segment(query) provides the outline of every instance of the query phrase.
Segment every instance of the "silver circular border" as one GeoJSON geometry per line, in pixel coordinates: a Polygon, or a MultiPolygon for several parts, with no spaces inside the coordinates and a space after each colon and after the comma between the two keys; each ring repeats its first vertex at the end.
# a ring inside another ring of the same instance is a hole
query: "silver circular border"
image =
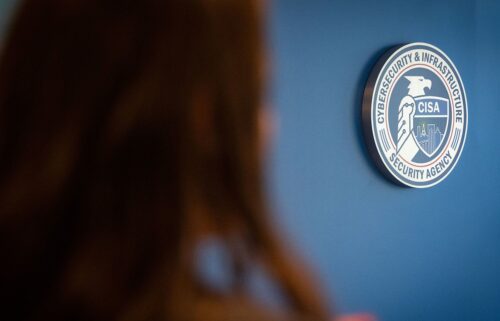
{"type": "Polygon", "coordinates": [[[454,169],[460,158],[464,148],[467,137],[469,122],[468,107],[469,107],[465,88],[460,74],[454,63],[442,50],[431,44],[423,42],[414,42],[395,46],[386,51],[377,61],[371,72],[366,84],[363,97],[362,110],[362,125],[363,125],[365,141],[368,147],[368,151],[375,162],[378,168],[383,174],[387,178],[394,183],[401,186],[423,189],[432,187],[443,181],[454,169]],[[401,51],[414,46],[426,46],[435,50],[447,58],[449,62],[454,69],[463,89],[464,103],[465,109],[464,113],[466,117],[466,124],[460,149],[457,154],[451,167],[447,173],[429,185],[415,185],[401,180],[391,172],[381,156],[379,149],[375,141],[375,134],[373,131],[373,125],[371,116],[373,100],[373,93],[379,80],[380,73],[386,66],[389,61],[401,51]]]}

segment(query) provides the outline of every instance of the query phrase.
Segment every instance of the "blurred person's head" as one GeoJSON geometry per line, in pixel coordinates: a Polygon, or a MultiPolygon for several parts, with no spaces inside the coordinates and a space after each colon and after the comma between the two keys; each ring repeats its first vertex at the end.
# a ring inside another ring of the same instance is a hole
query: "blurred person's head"
{"type": "Polygon", "coordinates": [[[4,44],[0,64],[0,274],[2,306],[15,315],[8,320],[247,320],[265,320],[247,290],[248,271],[257,264],[265,268],[282,293],[285,311],[291,316],[321,319],[325,314],[322,303],[298,262],[292,260],[279,243],[270,223],[263,191],[260,119],[263,82],[262,2],[247,0],[26,0],[21,3],[4,44]],[[220,239],[231,256],[231,287],[221,294],[203,285],[195,268],[196,247],[208,235],[220,239]]]}

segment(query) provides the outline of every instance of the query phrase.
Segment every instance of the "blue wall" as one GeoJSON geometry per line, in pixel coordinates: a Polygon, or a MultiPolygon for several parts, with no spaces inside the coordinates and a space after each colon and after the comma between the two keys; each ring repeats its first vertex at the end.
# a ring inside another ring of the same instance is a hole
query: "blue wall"
{"type": "Polygon", "coordinates": [[[298,246],[317,267],[338,308],[344,312],[364,310],[373,311],[384,321],[442,320],[467,321],[500,320],[500,145],[498,132],[500,119],[500,2],[492,0],[359,1],[277,0],[272,4],[270,41],[273,51],[274,73],[272,99],[280,117],[280,130],[270,168],[272,190],[283,222],[298,246]],[[362,91],[369,72],[379,56],[390,46],[416,41],[429,42],[441,48],[455,62],[465,84],[469,103],[469,132],[462,156],[452,175],[435,187],[425,190],[403,188],[393,185],[381,176],[367,153],[363,139],[360,117],[362,91]]]}
{"type": "MultiPolygon", "coordinates": [[[[497,60],[500,56],[500,3],[493,0],[403,1],[378,0],[366,1],[275,0],[272,6],[270,36],[274,57],[273,101],[280,116],[280,129],[270,167],[271,187],[281,219],[298,246],[316,266],[332,295],[336,306],[343,312],[366,310],[375,312],[383,321],[491,321],[500,319],[500,149],[498,130],[500,118],[500,66],[497,60]],[[380,175],[366,152],[360,122],[361,95],[368,73],[379,55],[392,45],[414,41],[430,42],[443,49],[457,65],[466,87],[469,101],[469,133],[462,157],[454,171],[444,182],[428,190],[405,189],[391,184],[380,175]]],[[[14,0],[0,0],[0,29],[4,26],[14,0]]]]}
{"type": "Polygon", "coordinates": [[[16,0],[0,0],[0,32],[3,36],[4,29],[5,30],[11,16],[12,10],[13,12],[13,7],[15,6],[16,0]]]}

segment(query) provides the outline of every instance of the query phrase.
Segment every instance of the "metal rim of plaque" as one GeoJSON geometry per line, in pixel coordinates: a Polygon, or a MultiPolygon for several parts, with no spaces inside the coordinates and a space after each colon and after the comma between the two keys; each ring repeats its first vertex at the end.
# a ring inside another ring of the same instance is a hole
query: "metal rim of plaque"
{"type": "Polygon", "coordinates": [[[454,169],[461,155],[467,134],[468,116],[468,108],[466,95],[462,80],[456,67],[448,56],[438,48],[430,44],[418,42],[394,47],[387,52],[379,59],[371,73],[365,88],[362,110],[362,118],[365,136],[369,151],[382,173],[392,181],[400,185],[417,188],[425,188],[433,186],[444,180],[454,169]]]}

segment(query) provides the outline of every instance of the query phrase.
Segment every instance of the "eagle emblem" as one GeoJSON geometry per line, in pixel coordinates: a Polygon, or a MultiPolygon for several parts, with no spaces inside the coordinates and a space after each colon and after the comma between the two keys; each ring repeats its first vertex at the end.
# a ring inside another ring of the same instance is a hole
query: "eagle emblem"
{"type": "Polygon", "coordinates": [[[444,140],[443,138],[448,128],[449,110],[449,100],[445,98],[426,95],[425,89],[431,90],[432,86],[432,81],[421,76],[404,76],[409,83],[407,95],[403,97],[399,105],[398,112],[397,147],[397,154],[409,160],[413,159],[420,150],[427,156],[431,157],[438,151],[444,140]]]}

